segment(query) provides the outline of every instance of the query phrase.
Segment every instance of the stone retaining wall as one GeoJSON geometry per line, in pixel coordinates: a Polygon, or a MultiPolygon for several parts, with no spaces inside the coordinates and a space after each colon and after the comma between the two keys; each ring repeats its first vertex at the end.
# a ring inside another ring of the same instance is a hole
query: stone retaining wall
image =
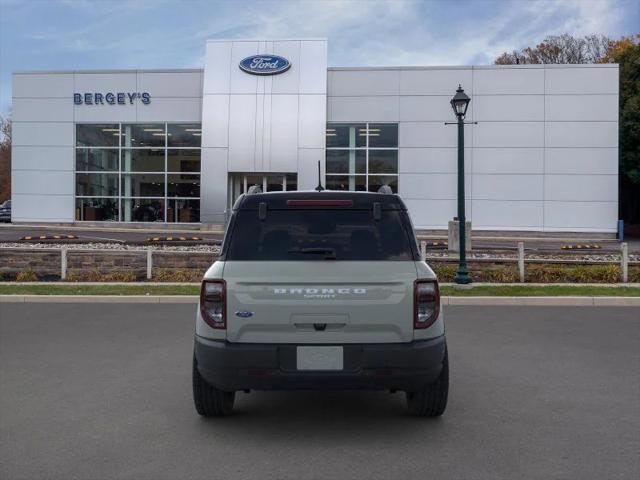
{"type": "Polygon", "coordinates": [[[27,251],[16,249],[0,249],[0,276],[4,279],[13,279],[18,273],[26,271],[33,271],[45,278],[49,277],[60,276],[61,266],[61,255],[59,251],[27,251]]]}
{"type": "MultiPolygon", "coordinates": [[[[67,253],[67,275],[69,280],[82,280],[99,281],[102,274],[105,281],[123,279],[109,277],[117,274],[126,274],[140,280],[146,279],[147,265],[147,250],[131,251],[90,251],[69,249],[67,253]]],[[[61,251],[56,249],[47,250],[41,249],[17,249],[1,248],[0,253],[0,280],[14,280],[19,273],[33,272],[39,279],[52,280],[61,278],[61,251]]],[[[206,252],[187,252],[153,251],[152,258],[152,279],[157,272],[170,277],[172,273],[188,274],[195,278],[202,275],[215,259],[214,253],[206,252]]]]}

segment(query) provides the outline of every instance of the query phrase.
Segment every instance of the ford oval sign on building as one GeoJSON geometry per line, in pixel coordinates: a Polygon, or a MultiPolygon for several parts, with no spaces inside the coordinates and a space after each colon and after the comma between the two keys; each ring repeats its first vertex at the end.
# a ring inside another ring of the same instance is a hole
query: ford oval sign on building
{"type": "Polygon", "coordinates": [[[240,69],[250,74],[259,75],[273,75],[282,73],[289,69],[291,66],[290,62],[285,58],[277,55],[266,55],[254,55],[243,59],[239,65],[240,69]]]}

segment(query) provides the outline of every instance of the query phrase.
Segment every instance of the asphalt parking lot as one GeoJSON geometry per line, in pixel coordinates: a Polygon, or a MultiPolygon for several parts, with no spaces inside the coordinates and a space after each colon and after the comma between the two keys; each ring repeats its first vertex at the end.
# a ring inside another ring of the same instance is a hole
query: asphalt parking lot
{"type": "Polygon", "coordinates": [[[198,417],[192,406],[190,370],[194,305],[74,304],[0,304],[0,479],[161,479],[206,478],[210,479],[335,478],[587,479],[640,478],[640,312],[637,308],[543,307],[450,307],[446,308],[452,379],[449,408],[441,420],[418,419],[405,415],[403,394],[355,392],[240,393],[235,416],[207,421],[198,417]]]}

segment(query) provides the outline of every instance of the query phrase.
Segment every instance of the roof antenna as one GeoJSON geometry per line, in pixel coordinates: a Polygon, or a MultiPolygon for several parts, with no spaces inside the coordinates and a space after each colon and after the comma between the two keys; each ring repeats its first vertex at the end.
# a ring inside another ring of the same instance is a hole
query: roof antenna
{"type": "Polygon", "coordinates": [[[319,192],[320,192],[326,189],[321,185],[321,164],[319,160],[318,162],[318,186],[314,189],[319,192]]]}

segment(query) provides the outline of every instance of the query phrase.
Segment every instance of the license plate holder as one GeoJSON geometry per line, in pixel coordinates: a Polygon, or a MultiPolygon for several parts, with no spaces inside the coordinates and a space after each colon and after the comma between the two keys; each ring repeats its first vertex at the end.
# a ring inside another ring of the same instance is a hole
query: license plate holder
{"type": "Polygon", "coordinates": [[[296,353],[297,370],[322,371],[339,371],[344,369],[344,352],[342,346],[298,346],[296,353]]]}

